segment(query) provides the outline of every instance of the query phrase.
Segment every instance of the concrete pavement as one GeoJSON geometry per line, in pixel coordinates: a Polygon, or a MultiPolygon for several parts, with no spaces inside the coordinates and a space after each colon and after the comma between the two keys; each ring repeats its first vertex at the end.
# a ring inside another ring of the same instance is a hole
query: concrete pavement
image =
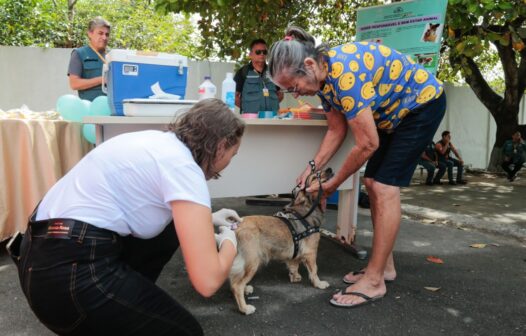
{"type": "Polygon", "coordinates": [[[445,179],[443,185],[428,186],[424,184],[426,173],[421,176],[417,169],[410,187],[401,189],[402,208],[404,214],[410,218],[420,220],[426,223],[434,223],[447,225],[463,229],[471,229],[515,238],[526,243],[526,171],[519,172],[519,177],[514,182],[510,182],[506,179],[504,174],[495,174],[479,171],[472,171],[465,174],[469,184],[452,186],[447,184],[445,179]]]}
{"type": "MultiPolygon", "coordinates": [[[[526,335],[526,247],[520,229],[524,227],[524,184],[521,180],[511,186],[503,180],[467,176],[471,183],[460,187],[419,185],[418,175],[412,186],[402,191],[404,203],[420,211],[416,213],[404,204],[404,217],[394,253],[399,275],[395,282],[388,285],[388,295],[381,300],[369,305],[354,309],[335,308],[329,304],[329,298],[336,289],[345,288],[341,280],[345,272],[361,269],[367,262],[356,259],[341,247],[326,239],[321,240],[318,257],[319,277],[332,285],[327,290],[314,289],[309,283],[305,268],[299,269],[304,278],[301,283],[289,284],[286,266],[273,262],[261,269],[252,281],[255,290],[249,302],[257,307],[255,314],[248,316],[239,314],[227,283],[210,299],[202,298],[193,290],[185,272],[180,252],[173,258],[163,272],[158,284],[191,311],[201,323],[207,335],[407,335],[526,335]],[[437,264],[425,260],[429,255],[441,258],[445,263],[437,264]],[[475,224],[459,221],[460,216],[470,216],[475,224]],[[471,244],[487,244],[482,248],[472,248],[471,244]],[[440,288],[434,292],[425,287],[440,288]]],[[[0,254],[0,335],[52,335],[35,318],[20,290],[14,266],[5,254],[0,254]]],[[[256,214],[271,214],[282,207],[246,205],[243,198],[214,199],[214,208],[229,207],[237,210],[241,215],[256,214]]],[[[368,250],[371,245],[372,228],[368,210],[360,209],[357,242],[368,250]]],[[[334,230],[336,219],[336,211],[328,209],[325,229],[334,230]]]]}

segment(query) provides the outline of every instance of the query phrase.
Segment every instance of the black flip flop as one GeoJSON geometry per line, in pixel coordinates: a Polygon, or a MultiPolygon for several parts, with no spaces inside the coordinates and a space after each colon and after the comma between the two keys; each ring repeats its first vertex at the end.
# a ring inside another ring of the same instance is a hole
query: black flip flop
{"type": "Polygon", "coordinates": [[[344,292],[343,290],[339,292],[341,293],[339,294],[346,295],[351,295],[360,297],[366,300],[362,302],[357,304],[346,304],[337,302],[333,297],[330,301],[331,305],[342,308],[354,308],[365,305],[383,298],[386,295],[375,296],[377,297],[371,297],[367,295],[360,292],[344,292]]]}

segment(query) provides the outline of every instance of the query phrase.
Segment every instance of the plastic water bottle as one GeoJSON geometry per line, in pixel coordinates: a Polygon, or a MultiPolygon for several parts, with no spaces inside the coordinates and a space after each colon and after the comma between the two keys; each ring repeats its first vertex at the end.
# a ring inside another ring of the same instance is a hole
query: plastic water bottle
{"type": "Polygon", "coordinates": [[[210,81],[211,77],[210,76],[206,76],[204,77],[204,81],[199,87],[198,92],[199,96],[199,100],[201,100],[209,98],[215,98],[216,96],[216,86],[210,81]]]}
{"type": "Polygon", "coordinates": [[[227,104],[230,109],[231,109],[233,113],[235,109],[235,99],[236,83],[233,79],[233,73],[229,72],[227,72],[226,77],[222,83],[222,100],[227,104]]]}

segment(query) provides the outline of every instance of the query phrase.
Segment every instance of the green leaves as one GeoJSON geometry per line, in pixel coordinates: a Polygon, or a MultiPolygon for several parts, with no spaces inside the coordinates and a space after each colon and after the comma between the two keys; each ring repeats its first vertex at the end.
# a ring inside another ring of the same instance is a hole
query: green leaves
{"type": "Polygon", "coordinates": [[[308,28],[314,35],[331,44],[335,44],[347,42],[353,39],[356,10],[359,6],[381,5],[384,1],[366,0],[314,0],[310,1],[298,0],[259,0],[243,1],[221,0],[197,0],[193,1],[183,0],[156,0],[156,7],[175,13],[188,13],[197,14],[201,18],[198,22],[199,32],[203,37],[203,43],[200,48],[206,57],[217,57],[221,59],[240,61],[246,56],[249,44],[254,39],[263,37],[269,44],[282,38],[287,25],[293,24],[308,28]]]}
{"type": "Polygon", "coordinates": [[[195,28],[189,17],[183,15],[167,14],[156,11],[153,1],[149,0],[78,0],[74,8],[73,19],[69,21],[68,0],[0,0],[0,44],[16,46],[69,47],[77,47],[86,43],[86,29],[88,21],[95,16],[101,15],[112,23],[110,47],[178,53],[189,56],[200,56],[200,51],[197,47],[200,43],[200,36],[194,36],[195,28]]]}

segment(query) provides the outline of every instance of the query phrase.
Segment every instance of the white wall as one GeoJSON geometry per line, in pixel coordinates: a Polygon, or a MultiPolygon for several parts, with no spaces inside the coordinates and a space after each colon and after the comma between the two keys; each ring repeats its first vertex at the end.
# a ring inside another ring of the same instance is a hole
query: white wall
{"type": "Polygon", "coordinates": [[[447,130],[451,131],[452,142],[460,151],[462,157],[466,163],[478,168],[486,167],[495,139],[495,132],[496,126],[494,121],[488,111],[478,99],[469,87],[457,87],[446,84],[447,109],[446,114],[434,138],[436,141],[440,140],[442,131],[447,130]]]}
{"type": "Polygon", "coordinates": [[[24,103],[33,111],[44,111],[54,109],[56,100],[62,95],[75,92],[69,89],[67,78],[67,70],[71,49],[55,48],[48,48],[8,47],[0,46],[0,109],[5,110],[21,107],[24,103]]]}
{"type": "MultiPolygon", "coordinates": [[[[57,99],[62,95],[75,92],[69,89],[67,77],[67,70],[71,49],[20,47],[10,47],[0,46],[0,109],[7,110],[20,107],[24,104],[34,111],[42,111],[53,110],[57,99]]],[[[441,131],[448,129],[452,134],[452,141],[460,150],[465,162],[475,168],[486,168],[495,138],[496,126],[490,114],[477,98],[469,87],[457,87],[450,85],[446,85],[446,91],[448,102],[447,114],[433,139],[439,140],[441,131]]],[[[221,84],[227,72],[233,72],[233,63],[203,62],[190,61],[186,95],[185,99],[198,99],[197,87],[203,80],[205,75],[211,75],[214,83],[218,89],[218,98],[221,88],[221,84]]],[[[526,124],[526,99],[522,99],[519,117],[519,124],[526,124]]],[[[299,104],[292,96],[287,94],[281,106],[293,106],[299,104]]],[[[312,97],[301,97],[301,99],[315,105],[319,104],[318,98],[312,97]]]]}
{"type": "MultiPolygon", "coordinates": [[[[491,153],[496,137],[496,124],[493,118],[489,112],[472,91],[470,87],[458,87],[450,84],[446,84],[447,106],[447,112],[434,138],[436,142],[440,137],[441,131],[450,130],[452,137],[452,143],[459,149],[466,164],[470,165],[474,168],[486,168],[489,161],[491,153]]],[[[526,124],[526,97],[523,97],[520,107],[519,116],[519,124],[526,124]]]]}

